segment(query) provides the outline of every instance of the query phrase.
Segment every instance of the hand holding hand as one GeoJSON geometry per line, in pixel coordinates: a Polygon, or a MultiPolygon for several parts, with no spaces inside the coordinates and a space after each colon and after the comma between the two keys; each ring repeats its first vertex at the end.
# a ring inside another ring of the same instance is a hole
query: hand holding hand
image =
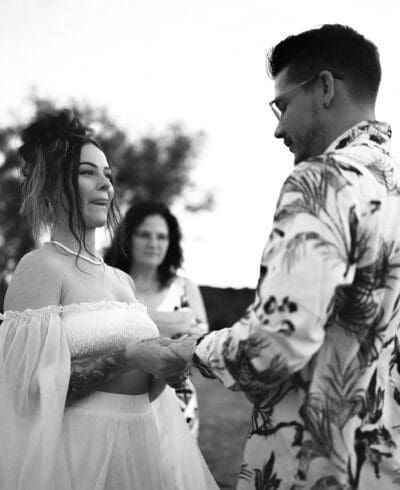
{"type": "Polygon", "coordinates": [[[181,337],[181,338],[172,342],[168,344],[167,348],[173,353],[186,363],[190,363],[192,359],[196,344],[196,337],[181,337]]]}
{"type": "Polygon", "coordinates": [[[181,378],[187,367],[187,362],[172,351],[169,347],[159,344],[158,340],[145,341],[147,342],[129,344],[125,350],[127,360],[131,365],[153,375],[154,376],[165,380],[181,378]]]}

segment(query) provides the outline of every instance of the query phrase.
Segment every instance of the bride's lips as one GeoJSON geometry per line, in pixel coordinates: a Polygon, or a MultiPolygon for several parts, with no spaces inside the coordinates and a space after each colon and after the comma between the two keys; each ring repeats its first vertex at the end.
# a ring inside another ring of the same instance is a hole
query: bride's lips
{"type": "Polygon", "coordinates": [[[109,203],[109,201],[107,200],[95,200],[97,201],[92,201],[89,203],[100,206],[108,207],[109,203]]]}

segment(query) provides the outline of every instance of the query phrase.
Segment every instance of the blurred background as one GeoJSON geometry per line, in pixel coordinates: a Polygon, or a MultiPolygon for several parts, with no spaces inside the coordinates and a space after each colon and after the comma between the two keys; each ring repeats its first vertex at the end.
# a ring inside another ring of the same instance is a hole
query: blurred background
{"type": "MultiPolygon", "coordinates": [[[[316,0],[275,2],[267,0],[112,0],[2,0],[0,4],[0,45],[2,49],[0,87],[0,299],[18,259],[35,245],[28,229],[18,213],[20,202],[19,178],[15,158],[19,130],[38,110],[48,107],[73,106],[99,135],[112,165],[122,209],[133,199],[153,198],[167,202],[180,221],[184,233],[185,275],[201,285],[212,329],[231,325],[251,301],[258,274],[258,263],[271,223],[274,208],[281,184],[293,166],[291,154],[273,136],[276,121],[267,104],[273,97],[273,85],[265,70],[266,51],[285,36],[326,23],[336,22],[351,25],[376,43],[381,53],[383,77],[377,109],[377,118],[391,123],[393,131],[393,151],[400,155],[400,86],[398,72],[398,24],[400,5],[393,0],[338,0],[329,3],[316,0]]],[[[218,385],[195,376],[200,398],[201,430],[200,445],[222,489],[234,487],[251,407],[241,395],[227,392],[218,385]]]]}

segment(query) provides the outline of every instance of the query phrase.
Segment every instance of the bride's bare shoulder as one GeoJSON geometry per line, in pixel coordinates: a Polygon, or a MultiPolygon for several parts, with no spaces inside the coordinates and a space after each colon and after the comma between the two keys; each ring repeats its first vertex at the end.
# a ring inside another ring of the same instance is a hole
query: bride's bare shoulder
{"type": "Polygon", "coordinates": [[[4,303],[4,310],[22,311],[28,308],[36,309],[55,304],[56,306],[60,303],[62,288],[62,269],[59,261],[55,255],[45,247],[30,252],[22,257],[14,271],[10,284],[7,291],[4,303]]]}

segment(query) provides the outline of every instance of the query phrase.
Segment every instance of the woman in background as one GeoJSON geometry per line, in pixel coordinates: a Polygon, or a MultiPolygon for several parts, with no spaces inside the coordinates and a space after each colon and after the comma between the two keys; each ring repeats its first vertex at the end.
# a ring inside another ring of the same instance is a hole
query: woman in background
{"type": "MultiPolygon", "coordinates": [[[[115,239],[105,258],[106,262],[130,274],[134,281],[137,299],[148,307],[148,313],[157,325],[162,336],[176,338],[185,335],[198,335],[208,332],[207,316],[199,288],[189,279],[177,274],[183,263],[180,228],[176,218],[164,204],[156,202],[140,202],[130,207],[121,224],[115,239]]],[[[193,435],[197,438],[199,429],[198,406],[196,392],[192,382],[188,379],[175,391],[179,400],[187,422],[193,435]]]]}
{"type": "Polygon", "coordinates": [[[157,344],[158,329],[135,297],[132,280],[126,273],[106,265],[96,254],[95,230],[116,221],[111,168],[106,156],[88,128],[68,109],[39,115],[21,132],[22,144],[19,150],[22,164],[24,202],[23,209],[36,236],[44,228],[50,228],[51,239],[22,258],[15,271],[5,298],[5,311],[0,331],[0,490],[162,490],[213,489],[217,488],[188,429],[175,397],[155,377],[173,378],[182,372],[174,367],[163,370],[166,360],[180,361],[167,347],[157,344]],[[156,421],[150,401],[157,398],[161,415],[156,421]]]}

